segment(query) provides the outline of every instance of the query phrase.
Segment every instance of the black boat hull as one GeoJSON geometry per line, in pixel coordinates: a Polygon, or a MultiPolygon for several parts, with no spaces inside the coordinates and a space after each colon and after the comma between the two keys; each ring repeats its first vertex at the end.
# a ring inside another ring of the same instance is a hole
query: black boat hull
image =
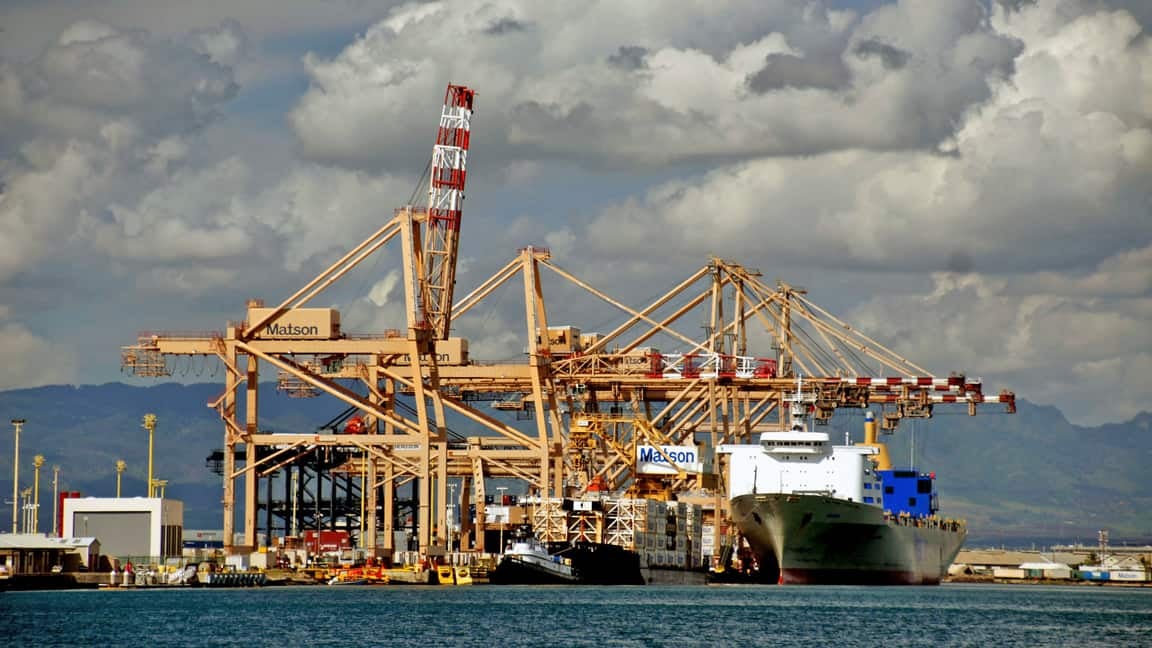
{"type": "Polygon", "coordinates": [[[489,575],[489,583],[500,585],[543,585],[566,584],[579,584],[579,579],[575,573],[569,575],[556,572],[526,561],[505,557],[489,575]]]}

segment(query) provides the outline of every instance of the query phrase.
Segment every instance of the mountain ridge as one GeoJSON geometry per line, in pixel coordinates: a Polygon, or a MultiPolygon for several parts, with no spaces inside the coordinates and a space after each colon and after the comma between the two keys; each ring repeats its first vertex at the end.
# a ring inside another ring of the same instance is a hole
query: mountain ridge
{"type": "MultiPolygon", "coordinates": [[[[897,468],[914,462],[916,468],[937,473],[942,515],[968,519],[972,541],[1009,543],[1021,538],[1046,538],[1053,542],[1094,542],[1097,529],[1108,528],[1113,538],[1152,539],[1152,477],[1145,467],[1152,464],[1152,413],[1141,412],[1128,421],[1091,427],[1072,424],[1057,407],[1020,400],[1016,415],[1005,415],[999,405],[982,405],[978,415],[970,418],[964,411],[938,408],[932,420],[905,420],[894,435],[883,435],[897,468]]],[[[52,466],[61,465],[61,489],[97,496],[115,496],[115,461],[123,458],[129,465],[121,480],[123,495],[143,494],[146,480],[148,435],[141,425],[145,412],[158,415],[154,442],[155,478],[168,480],[166,496],[185,501],[186,528],[220,528],[220,477],[206,469],[207,455],[222,446],[222,425],[215,411],[205,406],[222,392],[220,383],[162,383],[140,386],[111,381],[100,385],[60,385],[0,391],[0,415],[28,420],[21,435],[21,487],[32,485],[32,455],[41,454],[47,459],[40,476],[41,508],[50,507],[52,466]]],[[[263,431],[314,431],[346,408],[332,398],[294,399],[275,391],[275,384],[260,385],[261,422],[263,431]]],[[[12,456],[12,427],[0,436],[0,492],[11,492],[12,456]]],[[[834,439],[846,429],[859,441],[863,410],[840,411],[828,427],[834,439]]],[[[40,527],[51,523],[50,513],[41,513],[40,527]]]]}

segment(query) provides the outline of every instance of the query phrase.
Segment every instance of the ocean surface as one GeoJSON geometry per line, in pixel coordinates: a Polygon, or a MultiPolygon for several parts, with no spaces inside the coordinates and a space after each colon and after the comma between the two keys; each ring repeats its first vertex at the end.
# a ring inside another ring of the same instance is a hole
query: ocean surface
{"type": "Polygon", "coordinates": [[[284,587],[236,590],[210,589],[116,591],[9,592],[0,594],[0,645],[11,646],[411,646],[791,646],[1152,646],[1152,590],[1087,586],[945,585],[937,587],[779,587],[771,586],[501,587],[284,587]]]}

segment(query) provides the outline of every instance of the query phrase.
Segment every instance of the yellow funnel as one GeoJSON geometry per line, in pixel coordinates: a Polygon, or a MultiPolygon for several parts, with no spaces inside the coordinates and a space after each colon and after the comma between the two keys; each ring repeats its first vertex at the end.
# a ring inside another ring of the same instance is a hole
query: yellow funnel
{"type": "Polygon", "coordinates": [[[878,452],[875,458],[876,463],[879,470],[891,470],[891,461],[886,444],[878,441],[878,429],[874,414],[870,411],[865,412],[865,422],[864,426],[865,436],[865,440],[861,443],[856,444],[857,446],[872,447],[877,448],[878,452]]]}

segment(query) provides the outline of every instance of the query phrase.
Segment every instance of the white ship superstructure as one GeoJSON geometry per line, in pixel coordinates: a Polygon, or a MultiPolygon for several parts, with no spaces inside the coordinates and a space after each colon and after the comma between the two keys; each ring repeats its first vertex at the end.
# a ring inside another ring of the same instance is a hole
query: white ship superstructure
{"type": "Polygon", "coordinates": [[[802,393],[802,383],[798,383],[797,391],[790,404],[791,421],[788,430],[762,432],[758,445],[722,445],[719,451],[731,454],[730,465],[729,498],[750,494],[782,493],[820,495],[882,507],[881,479],[872,460],[879,450],[875,447],[846,445],[834,447],[827,433],[808,431],[807,426],[807,408],[813,398],[802,393]]]}

